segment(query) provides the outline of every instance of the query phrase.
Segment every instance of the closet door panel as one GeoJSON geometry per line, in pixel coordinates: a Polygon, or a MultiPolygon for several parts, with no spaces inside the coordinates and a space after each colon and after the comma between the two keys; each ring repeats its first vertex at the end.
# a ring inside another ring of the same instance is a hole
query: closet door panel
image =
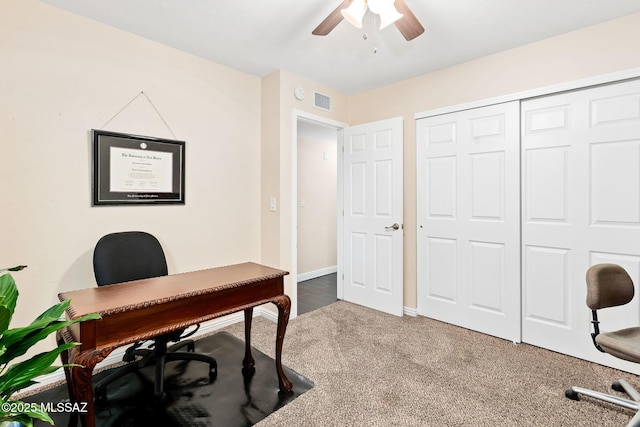
{"type": "Polygon", "coordinates": [[[519,165],[519,104],[513,102],[417,120],[418,251],[418,313],[423,315],[514,341],[520,342],[520,317],[519,165]]]}
{"type": "MultiPolygon", "coordinates": [[[[522,270],[523,304],[522,337],[525,342],[636,373],[640,372],[636,366],[601,353],[593,347],[590,336],[590,311],[585,304],[586,292],[585,273],[590,266],[602,262],[613,262],[625,266],[637,287],[639,282],[640,238],[640,81],[631,81],[522,101],[521,143],[522,147],[522,270]]],[[[601,312],[601,326],[604,331],[640,324],[640,304],[637,291],[634,300],[626,306],[601,312]]]]}

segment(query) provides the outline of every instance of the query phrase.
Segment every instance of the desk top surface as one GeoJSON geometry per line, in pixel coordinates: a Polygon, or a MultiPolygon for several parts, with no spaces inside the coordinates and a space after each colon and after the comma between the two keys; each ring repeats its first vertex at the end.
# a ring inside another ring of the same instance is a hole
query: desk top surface
{"type": "Polygon", "coordinates": [[[284,271],[251,262],[233,265],[128,282],[99,287],[95,287],[60,293],[58,296],[61,301],[72,299],[68,312],[72,319],[90,313],[99,313],[103,316],[136,308],[147,305],[153,305],[184,298],[188,298],[203,294],[218,292],[261,281],[283,277],[289,273],[284,271]]]}

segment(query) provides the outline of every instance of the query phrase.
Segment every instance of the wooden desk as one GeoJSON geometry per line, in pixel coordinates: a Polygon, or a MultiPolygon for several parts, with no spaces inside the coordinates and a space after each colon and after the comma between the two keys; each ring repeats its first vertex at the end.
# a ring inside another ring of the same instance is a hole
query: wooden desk
{"type": "Polygon", "coordinates": [[[92,384],[92,375],[95,365],[109,355],[115,348],[167,333],[244,309],[245,325],[245,356],[243,362],[243,369],[253,370],[254,362],[250,348],[250,338],[253,307],[270,302],[275,304],[278,309],[275,364],[281,392],[290,392],[292,384],[283,372],[281,361],[282,345],[290,313],[290,299],[284,292],[283,278],[288,272],[252,263],[235,265],[130,282],[61,293],[59,299],[72,301],[67,311],[69,318],[76,318],[89,313],[101,313],[102,319],[75,324],[58,333],[58,343],[75,341],[83,343],[62,354],[63,363],[76,363],[85,367],[64,368],[70,397],[73,402],[87,402],[87,412],[81,415],[82,425],[89,427],[95,427],[95,417],[92,384]]]}

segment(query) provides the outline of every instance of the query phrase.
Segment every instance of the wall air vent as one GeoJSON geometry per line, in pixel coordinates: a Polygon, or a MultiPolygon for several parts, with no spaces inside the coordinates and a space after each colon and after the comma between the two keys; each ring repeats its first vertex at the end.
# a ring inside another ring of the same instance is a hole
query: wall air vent
{"type": "Polygon", "coordinates": [[[314,92],[314,107],[327,111],[331,111],[331,100],[330,96],[318,92],[314,92]]]}

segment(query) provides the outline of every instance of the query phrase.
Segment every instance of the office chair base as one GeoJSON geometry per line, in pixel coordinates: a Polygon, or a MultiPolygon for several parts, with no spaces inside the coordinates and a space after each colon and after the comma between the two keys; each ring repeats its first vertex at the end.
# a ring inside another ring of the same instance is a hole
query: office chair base
{"type": "Polygon", "coordinates": [[[636,413],[627,425],[629,427],[640,427],[640,393],[626,381],[622,379],[612,384],[612,389],[617,391],[624,392],[634,400],[627,399],[612,395],[592,390],[574,386],[570,389],[565,391],[565,396],[570,399],[578,401],[580,400],[580,395],[582,395],[622,407],[635,411],[636,413]]]}
{"type": "MultiPolygon", "coordinates": [[[[154,372],[154,393],[156,403],[161,404],[166,403],[168,396],[164,391],[164,379],[165,363],[173,361],[196,361],[203,362],[209,365],[209,382],[212,383],[216,380],[218,372],[216,359],[210,356],[189,351],[187,352],[173,352],[169,353],[165,352],[157,356],[155,354],[150,357],[145,358],[144,365],[155,365],[154,372]]],[[[99,406],[104,406],[108,400],[106,387],[116,380],[130,373],[137,374],[144,382],[146,380],[145,376],[140,373],[141,363],[134,362],[118,368],[110,375],[95,384],[94,389],[95,403],[99,406]]]]}

